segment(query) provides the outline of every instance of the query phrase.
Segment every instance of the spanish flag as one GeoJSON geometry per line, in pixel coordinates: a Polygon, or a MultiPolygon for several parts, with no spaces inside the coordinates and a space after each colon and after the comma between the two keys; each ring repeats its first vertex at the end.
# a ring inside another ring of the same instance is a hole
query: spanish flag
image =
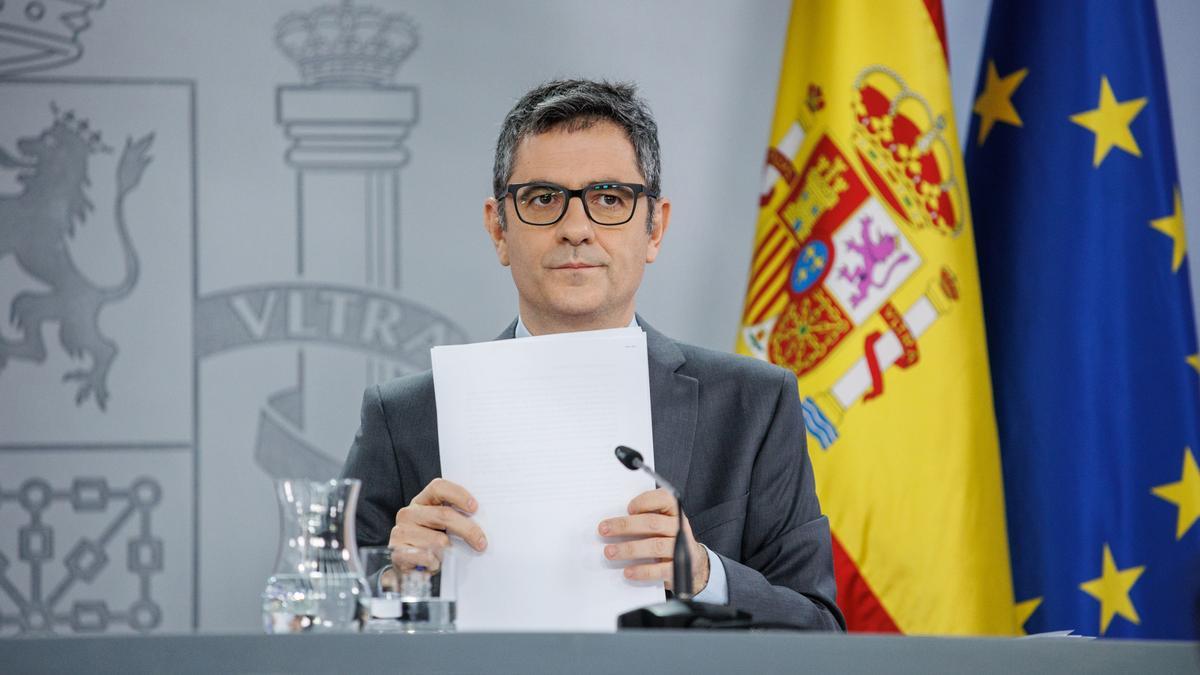
{"type": "Polygon", "coordinates": [[[943,15],[939,0],[872,2],[794,0],[763,182],[751,269],[737,350],[793,370],[798,376],[819,498],[832,523],[840,605],[851,630],[936,634],[1011,634],[1016,630],[998,447],[971,217],[951,102],[943,15]]]}

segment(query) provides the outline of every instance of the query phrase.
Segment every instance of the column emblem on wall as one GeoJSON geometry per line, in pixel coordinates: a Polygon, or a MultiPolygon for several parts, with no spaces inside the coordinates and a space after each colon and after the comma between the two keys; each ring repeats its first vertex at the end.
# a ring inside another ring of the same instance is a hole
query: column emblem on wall
{"type": "Polygon", "coordinates": [[[394,83],[398,70],[419,44],[418,28],[408,16],[346,2],[284,16],[276,26],[276,45],[298,67],[301,83],[280,85],[276,91],[276,118],[290,144],[283,160],[295,171],[296,247],[294,280],[232,289],[201,298],[197,306],[197,355],[200,359],[226,350],[268,342],[292,343],[298,347],[296,384],[272,395],[262,408],[254,459],[270,477],[330,478],[338,473],[344,448],[324,449],[307,437],[305,411],[316,408],[314,400],[328,389],[321,384],[343,376],[348,368],[364,372],[363,386],[428,368],[430,346],[467,340],[464,332],[448,318],[401,295],[400,173],[410,159],[403,142],[418,121],[418,87],[394,83]],[[340,258],[330,247],[349,240],[356,241],[357,260],[340,258]]]}

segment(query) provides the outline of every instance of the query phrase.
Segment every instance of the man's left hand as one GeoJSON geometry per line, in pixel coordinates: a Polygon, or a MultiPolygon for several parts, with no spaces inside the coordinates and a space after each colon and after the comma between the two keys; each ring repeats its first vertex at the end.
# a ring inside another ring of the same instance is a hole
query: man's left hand
{"type": "MultiPolygon", "coordinates": [[[[627,541],[609,543],[604,548],[605,558],[612,560],[656,560],[627,566],[623,571],[626,578],[642,581],[665,581],[667,589],[671,589],[675,541],[678,530],[677,503],[674,497],[663,488],[641,493],[629,503],[627,516],[609,518],[600,522],[598,530],[603,537],[635,537],[627,541]]],[[[707,586],[709,575],[709,562],[706,549],[695,540],[685,515],[684,526],[688,542],[691,547],[693,590],[697,595],[707,586]]]]}

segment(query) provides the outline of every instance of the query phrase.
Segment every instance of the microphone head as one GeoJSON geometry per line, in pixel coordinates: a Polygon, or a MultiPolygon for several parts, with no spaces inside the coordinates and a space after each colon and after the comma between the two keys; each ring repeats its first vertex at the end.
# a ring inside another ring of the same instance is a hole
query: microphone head
{"type": "Polygon", "coordinates": [[[643,457],[639,452],[626,446],[621,445],[615,448],[615,454],[619,461],[630,470],[638,470],[643,464],[643,457]]]}

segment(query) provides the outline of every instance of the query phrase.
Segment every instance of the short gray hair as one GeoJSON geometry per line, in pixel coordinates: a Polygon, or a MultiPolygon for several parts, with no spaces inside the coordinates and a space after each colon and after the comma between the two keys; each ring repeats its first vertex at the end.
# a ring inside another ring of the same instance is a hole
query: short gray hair
{"type": "MultiPolygon", "coordinates": [[[[504,194],[515,164],[517,146],[527,136],[561,128],[571,131],[584,130],[601,121],[610,121],[624,130],[634,150],[641,174],[649,194],[659,195],[661,164],[657,126],[647,104],[638,96],[635,84],[574,79],[549,81],[531,90],[519,100],[505,118],[497,141],[493,173],[493,194],[499,200],[504,194]]],[[[504,227],[504,212],[502,208],[498,214],[504,227]]],[[[647,228],[652,224],[648,213],[647,228]]]]}

